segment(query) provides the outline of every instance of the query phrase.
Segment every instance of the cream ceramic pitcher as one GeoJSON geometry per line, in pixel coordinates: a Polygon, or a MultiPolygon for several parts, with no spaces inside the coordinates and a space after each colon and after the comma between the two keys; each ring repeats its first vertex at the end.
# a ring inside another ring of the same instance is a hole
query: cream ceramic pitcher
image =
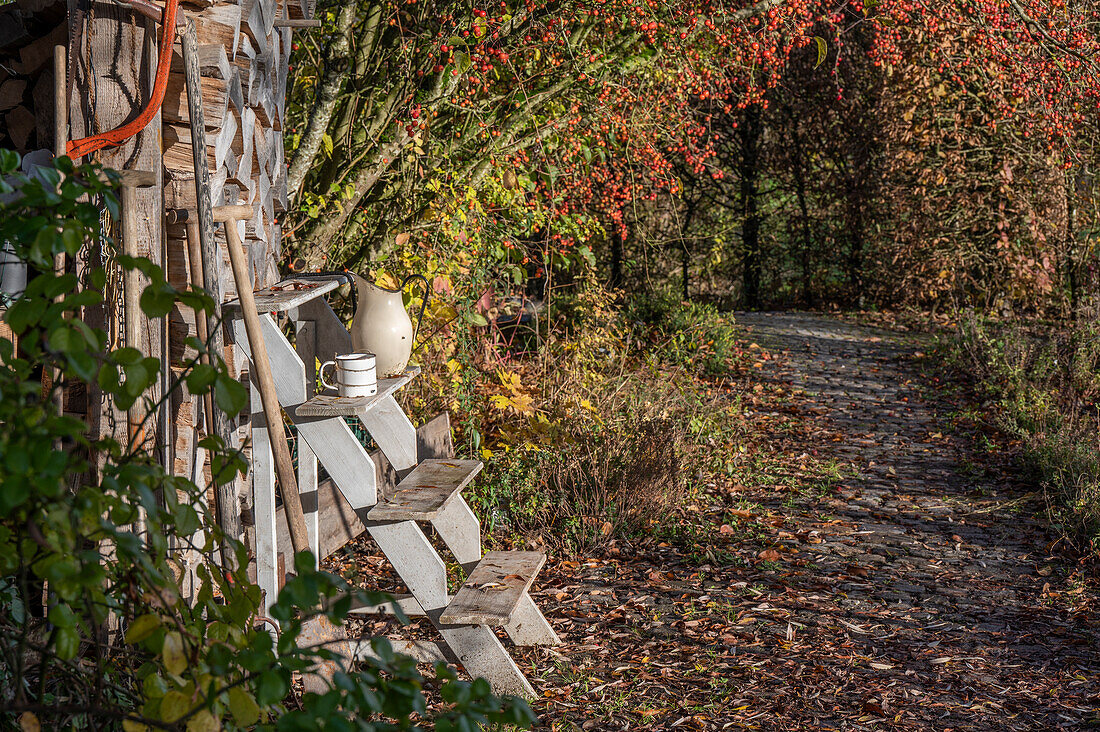
{"type": "Polygon", "coordinates": [[[411,275],[404,280],[399,288],[392,290],[377,286],[354,273],[349,273],[354,278],[358,297],[357,306],[350,329],[353,347],[356,351],[376,354],[377,377],[382,378],[397,376],[404,371],[411,356],[415,334],[411,319],[403,304],[402,293],[405,287],[411,280],[421,279],[425,286],[425,293],[416,328],[418,333],[428,298],[429,282],[421,275],[411,275]]]}

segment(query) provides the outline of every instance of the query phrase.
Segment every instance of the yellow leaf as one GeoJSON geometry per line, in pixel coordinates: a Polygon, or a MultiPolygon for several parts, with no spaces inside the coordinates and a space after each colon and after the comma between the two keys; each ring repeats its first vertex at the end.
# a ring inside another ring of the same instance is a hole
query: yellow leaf
{"type": "Polygon", "coordinates": [[[166,670],[173,675],[179,675],[186,669],[186,658],[184,652],[182,638],[178,632],[174,631],[166,634],[162,651],[163,659],[166,670]]]}
{"type": "Polygon", "coordinates": [[[380,287],[393,290],[398,288],[400,286],[400,282],[390,273],[385,271],[381,271],[374,277],[374,283],[380,287]]]}
{"type": "Polygon", "coordinates": [[[150,636],[160,624],[160,618],[153,614],[147,614],[139,617],[131,623],[125,634],[125,641],[131,644],[139,642],[150,636]]]}
{"type": "Polygon", "coordinates": [[[234,687],[229,690],[228,695],[229,708],[236,722],[246,728],[259,722],[260,709],[257,703],[251,695],[240,687],[234,687]]]}
{"type": "Polygon", "coordinates": [[[32,712],[26,710],[19,718],[19,722],[22,732],[40,732],[41,728],[40,722],[36,715],[32,712]]]}
{"type": "Polygon", "coordinates": [[[123,720],[122,725],[124,732],[148,732],[150,728],[146,725],[132,720],[123,720]]]}
{"type": "Polygon", "coordinates": [[[507,396],[501,395],[494,395],[489,398],[493,406],[501,410],[506,410],[511,405],[511,401],[507,396]]]}
{"type": "Polygon", "coordinates": [[[506,372],[502,371],[498,373],[498,378],[502,384],[514,392],[521,387],[521,379],[519,375],[514,372],[506,372]]]}
{"type": "Polygon", "coordinates": [[[159,715],[161,720],[165,722],[171,723],[176,721],[183,717],[191,707],[191,703],[185,695],[175,689],[167,693],[161,701],[159,709],[159,715]]]}
{"type": "Polygon", "coordinates": [[[489,460],[492,458],[493,454],[491,450],[487,448],[481,448],[481,457],[485,460],[489,460]]]}
{"type": "Polygon", "coordinates": [[[189,720],[186,728],[188,732],[218,732],[221,728],[220,721],[214,717],[210,711],[204,709],[197,713],[189,720]]]}
{"type": "Polygon", "coordinates": [[[532,409],[533,398],[527,395],[521,394],[516,394],[510,401],[513,408],[518,412],[522,414],[529,413],[532,409]]]}

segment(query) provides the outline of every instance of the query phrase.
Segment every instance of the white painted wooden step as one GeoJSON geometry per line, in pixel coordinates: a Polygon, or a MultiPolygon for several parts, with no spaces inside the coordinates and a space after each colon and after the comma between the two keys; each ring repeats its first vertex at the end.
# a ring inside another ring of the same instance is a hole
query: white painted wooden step
{"type": "Polygon", "coordinates": [[[483,464],[479,460],[429,459],[421,462],[397,486],[393,496],[376,504],[369,512],[367,518],[372,521],[432,521],[450,502],[481,471],[483,464]]]}
{"type": "Polygon", "coordinates": [[[378,391],[375,395],[360,397],[342,397],[335,394],[319,394],[295,407],[295,417],[316,417],[323,418],[341,416],[356,416],[361,417],[382,403],[395,392],[407,384],[420,373],[420,367],[411,367],[398,377],[378,379],[378,391]]]}
{"type": "MultiPolygon", "coordinates": [[[[332,279],[304,278],[291,278],[281,281],[270,287],[254,292],[257,311],[261,314],[288,311],[333,291],[346,281],[339,275],[334,275],[332,279]]],[[[239,312],[240,304],[237,299],[224,303],[223,307],[239,312]]]]}
{"type": "Polygon", "coordinates": [[[485,555],[440,616],[440,623],[447,625],[477,625],[498,626],[508,624],[521,600],[525,597],[537,574],[546,561],[546,555],[540,552],[520,551],[495,551],[485,555]]]}

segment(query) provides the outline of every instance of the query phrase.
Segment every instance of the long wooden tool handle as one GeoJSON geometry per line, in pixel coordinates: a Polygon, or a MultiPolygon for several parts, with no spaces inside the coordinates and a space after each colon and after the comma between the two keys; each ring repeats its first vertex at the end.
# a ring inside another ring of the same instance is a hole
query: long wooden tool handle
{"type": "MultiPolygon", "coordinates": [[[[142,347],[140,295],[142,290],[142,278],[139,270],[133,267],[123,270],[123,312],[125,343],[127,347],[136,349],[146,355],[142,347]]],[[[137,225],[137,202],[136,187],[124,182],[121,189],[120,201],[122,224],[121,246],[123,254],[135,258],[139,257],[137,225]]],[[[142,426],[144,418],[142,398],[140,396],[129,409],[127,413],[129,449],[133,450],[142,447],[145,441],[144,430],[142,426]]]]}
{"type": "MultiPolygon", "coordinates": [[[[205,289],[205,279],[202,267],[202,258],[198,221],[187,221],[186,227],[189,267],[191,281],[198,289],[205,289]]],[[[214,420],[213,412],[214,408],[212,396],[209,392],[204,394],[202,400],[205,418],[205,429],[209,432],[212,428],[214,420]]],[[[196,330],[200,342],[207,344],[209,335],[206,319],[201,312],[196,311],[196,330]]],[[[200,363],[209,363],[209,357],[203,353],[200,357],[200,363]]]]}
{"type": "MultiPolygon", "coordinates": [[[[66,89],[67,55],[66,46],[56,45],[54,49],[54,105],[55,109],[54,148],[55,156],[59,157],[66,154],[69,116],[66,89]]],[[[58,366],[51,370],[53,389],[51,397],[55,409],[60,415],[64,410],[64,390],[60,383],[62,372],[58,366]]],[[[66,255],[62,252],[54,256],[54,276],[59,277],[64,275],[66,267],[66,255]]],[[[60,302],[64,296],[63,292],[54,298],[54,302],[60,302]]],[[[59,441],[54,444],[60,446],[59,441]]]]}
{"type": "MultiPolygon", "coordinates": [[[[221,297],[217,267],[221,257],[214,236],[213,211],[206,154],[204,112],[196,29],[193,20],[188,19],[181,39],[194,165],[202,264],[205,288],[214,300],[214,308],[207,315],[208,342],[210,352],[219,355],[225,353],[221,325],[221,297]]],[[[239,540],[242,531],[235,477],[222,484],[215,475],[215,498],[217,519],[224,535],[239,540]]],[[[228,417],[221,409],[211,409],[212,422],[208,432],[221,438],[227,448],[232,445],[232,429],[228,417]]],[[[235,568],[235,558],[224,543],[222,549],[222,561],[228,568],[235,568]]]]}
{"type": "Polygon", "coordinates": [[[261,324],[256,308],[248,267],[234,219],[225,221],[225,229],[231,263],[252,358],[254,372],[253,376],[259,391],[272,449],[286,517],[293,547],[295,553],[310,549],[306,525],[291,456],[285,435],[282,417],[261,324]]]}

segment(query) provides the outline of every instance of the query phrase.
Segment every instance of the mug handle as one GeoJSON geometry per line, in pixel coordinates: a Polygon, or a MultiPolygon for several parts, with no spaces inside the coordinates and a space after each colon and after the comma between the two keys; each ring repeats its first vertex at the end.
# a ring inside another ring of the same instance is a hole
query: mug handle
{"type": "Polygon", "coordinates": [[[339,390],[337,386],[328,382],[325,378],[325,367],[332,366],[335,372],[336,366],[336,361],[329,361],[322,364],[318,372],[319,378],[322,385],[327,388],[338,391],[339,390]]]}

